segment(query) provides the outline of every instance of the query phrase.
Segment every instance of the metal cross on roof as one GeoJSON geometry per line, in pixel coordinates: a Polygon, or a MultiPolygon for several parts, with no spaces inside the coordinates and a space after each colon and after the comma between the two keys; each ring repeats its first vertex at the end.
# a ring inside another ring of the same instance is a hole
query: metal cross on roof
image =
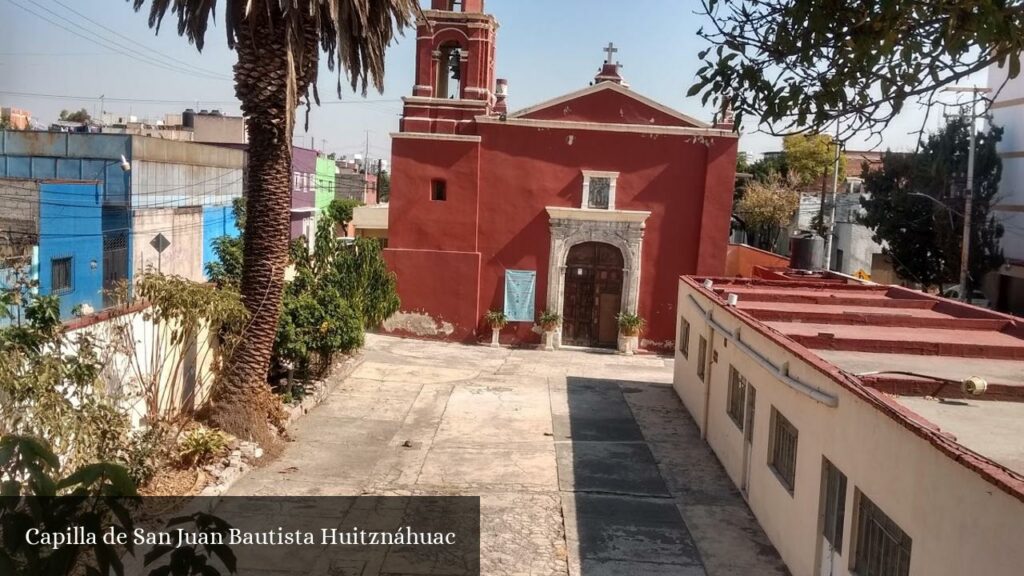
{"type": "Polygon", "coordinates": [[[614,54],[620,51],[616,48],[615,48],[613,43],[609,42],[608,46],[602,50],[607,52],[608,56],[605,63],[612,63],[613,57],[614,59],[614,54]]]}

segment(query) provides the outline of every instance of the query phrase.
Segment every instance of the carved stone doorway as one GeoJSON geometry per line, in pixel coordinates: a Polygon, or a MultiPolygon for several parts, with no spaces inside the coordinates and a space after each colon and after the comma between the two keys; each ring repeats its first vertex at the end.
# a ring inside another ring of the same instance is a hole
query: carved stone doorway
{"type": "MultiPolygon", "coordinates": [[[[556,348],[569,341],[564,339],[566,314],[565,296],[569,293],[565,286],[570,273],[569,253],[577,245],[588,243],[598,243],[616,248],[621,259],[619,263],[621,274],[619,305],[615,312],[637,313],[641,270],[642,242],[645,222],[651,213],[646,211],[624,211],[580,209],[559,207],[546,207],[550,220],[551,241],[546,295],[547,309],[564,315],[562,325],[555,333],[553,344],[556,348]]],[[[617,322],[614,326],[617,337],[617,322]]],[[[606,297],[606,307],[610,300],[606,297]]]]}
{"type": "Polygon", "coordinates": [[[617,324],[616,315],[620,312],[623,288],[624,262],[622,252],[616,247],[602,242],[585,242],[571,247],[566,260],[562,342],[568,345],[598,347],[614,347],[617,343],[617,324]]]}

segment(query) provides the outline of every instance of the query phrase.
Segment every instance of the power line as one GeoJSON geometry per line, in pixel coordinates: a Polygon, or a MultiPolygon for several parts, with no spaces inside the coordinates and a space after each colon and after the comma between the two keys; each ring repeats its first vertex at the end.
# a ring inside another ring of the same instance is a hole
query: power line
{"type": "MultiPolygon", "coordinates": [[[[73,35],[106,49],[112,49],[119,53],[144,63],[168,70],[205,79],[223,80],[223,78],[197,72],[187,69],[168,65],[149,57],[137,53],[133,53],[131,48],[105,38],[94,38],[81,33],[60,23],[13,0],[6,0],[11,4],[30,14],[64,30],[73,35]]],[[[78,24],[48,9],[37,4],[37,7],[73,26],[78,24]]]]}
{"type": "Polygon", "coordinates": [[[10,96],[40,98],[68,100],[93,101],[99,101],[101,100],[113,102],[138,103],[173,104],[194,104],[197,102],[209,104],[239,104],[238,100],[230,101],[223,101],[204,99],[178,100],[166,99],[154,99],[114,97],[106,96],[102,98],[91,96],[79,96],[59,94],[54,94],[10,91],[0,90],[0,94],[5,94],[10,96]]]}
{"type": "Polygon", "coordinates": [[[180,65],[189,68],[193,68],[199,72],[226,79],[231,77],[218,72],[201,68],[166,55],[151,48],[150,47],[96,21],[58,0],[51,0],[56,4],[73,13],[79,16],[85,20],[151,53],[156,55],[156,59],[161,59],[169,62],[173,65],[180,65]]]}
{"type": "MultiPolygon", "coordinates": [[[[237,100],[227,101],[222,100],[200,99],[179,100],[171,99],[137,98],[113,97],[107,96],[103,97],[59,94],[14,91],[0,90],[0,94],[12,96],[69,100],[92,101],[98,101],[103,100],[113,102],[166,104],[193,104],[197,102],[209,104],[221,104],[236,105],[241,103],[237,100]]],[[[320,106],[329,105],[365,105],[401,102],[401,99],[358,99],[355,100],[322,101],[320,106]]],[[[300,135],[293,138],[301,138],[300,135]]]]}

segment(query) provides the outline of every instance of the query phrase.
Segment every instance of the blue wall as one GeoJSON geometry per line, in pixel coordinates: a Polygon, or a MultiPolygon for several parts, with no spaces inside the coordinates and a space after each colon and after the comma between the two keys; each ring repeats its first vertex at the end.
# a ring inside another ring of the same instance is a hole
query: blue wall
{"type": "Polygon", "coordinates": [[[90,304],[97,312],[103,308],[102,290],[103,286],[103,197],[102,186],[95,183],[45,183],[40,184],[39,293],[43,295],[53,294],[52,264],[55,259],[71,257],[71,288],[57,295],[61,296],[61,317],[66,320],[72,317],[72,309],[81,304],[90,304]]]}
{"type": "Polygon", "coordinates": [[[237,237],[240,233],[237,227],[232,206],[212,206],[203,208],[203,272],[205,277],[209,279],[206,269],[207,264],[218,260],[217,256],[213,249],[213,240],[222,236],[237,237]]]}
{"type": "Polygon", "coordinates": [[[0,176],[16,178],[79,180],[101,180],[106,204],[127,206],[131,183],[130,174],[123,171],[120,166],[121,155],[131,162],[131,138],[125,135],[103,134],[77,134],[31,131],[0,131],[0,176]]]}

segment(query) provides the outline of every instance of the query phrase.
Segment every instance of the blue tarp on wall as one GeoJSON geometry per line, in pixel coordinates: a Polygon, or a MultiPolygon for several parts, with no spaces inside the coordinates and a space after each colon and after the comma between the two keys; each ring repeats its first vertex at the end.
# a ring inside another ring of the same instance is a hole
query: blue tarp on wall
{"type": "Polygon", "coordinates": [[[535,317],[535,303],[536,271],[505,270],[505,289],[504,312],[508,320],[512,322],[533,322],[535,317]]]}

